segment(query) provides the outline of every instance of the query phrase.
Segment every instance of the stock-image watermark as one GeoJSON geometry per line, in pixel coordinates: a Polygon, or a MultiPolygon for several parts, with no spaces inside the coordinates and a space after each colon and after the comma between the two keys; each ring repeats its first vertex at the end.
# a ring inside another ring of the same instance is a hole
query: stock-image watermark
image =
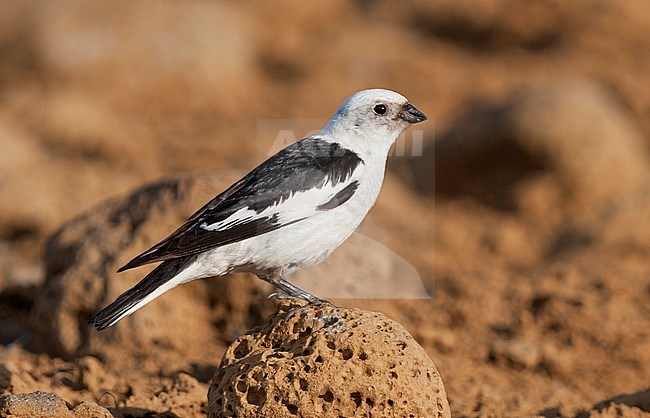
{"type": "MultiPolygon", "coordinates": [[[[313,130],[313,126],[326,126],[328,119],[321,118],[317,119],[297,118],[289,118],[285,119],[278,118],[274,119],[258,119],[256,136],[257,152],[260,157],[267,158],[291,144],[305,137],[316,135],[320,132],[320,129],[313,130]]],[[[421,157],[423,154],[423,150],[425,135],[425,131],[421,129],[412,128],[400,134],[389,154],[390,157],[421,157]]],[[[434,134],[431,127],[426,133],[431,138],[434,134]]]]}

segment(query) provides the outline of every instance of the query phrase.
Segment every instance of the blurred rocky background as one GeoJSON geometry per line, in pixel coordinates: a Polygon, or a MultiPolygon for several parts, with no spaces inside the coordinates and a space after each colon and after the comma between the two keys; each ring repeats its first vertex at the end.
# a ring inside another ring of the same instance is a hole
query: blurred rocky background
{"type": "MultiPolygon", "coordinates": [[[[116,275],[116,266],[167,235],[185,217],[243,172],[260,163],[278,138],[259,129],[264,121],[285,119],[298,137],[318,127],[307,121],[328,119],[343,99],[359,89],[383,86],[403,93],[431,118],[402,138],[391,162],[381,197],[360,232],[399,255],[400,263],[369,262],[363,251],[368,245],[351,243],[331,280],[342,280],[349,271],[400,281],[405,262],[414,269],[431,299],[365,298],[333,300],[340,305],[379,311],[402,324],[433,359],[445,384],[453,416],[650,417],[650,5],[644,1],[409,0],[305,1],[58,1],[0,0],[0,390],[7,395],[46,390],[65,399],[34,395],[43,405],[81,416],[105,408],[117,416],[201,416],[206,413],[208,385],[227,346],[251,326],[260,325],[276,303],[265,299],[267,288],[246,275],[191,284],[174,290],[104,334],[88,330],[84,321],[97,309],[138,280],[147,269],[116,275]]],[[[27,412],[37,408],[14,396],[4,406],[27,412]]]]}

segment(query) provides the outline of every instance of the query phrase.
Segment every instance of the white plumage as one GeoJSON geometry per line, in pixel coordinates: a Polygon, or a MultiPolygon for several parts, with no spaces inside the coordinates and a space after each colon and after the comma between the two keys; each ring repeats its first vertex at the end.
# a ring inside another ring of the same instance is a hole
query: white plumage
{"type": "Polygon", "coordinates": [[[427,119],[400,94],[387,90],[375,89],[358,92],[346,100],[319,134],[294,143],[270,158],[194,214],[185,224],[163,241],[132,260],[122,270],[153,262],[163,262],[133,288],[124,293],[113,303],[89,320],[100,330],[112,325],[175,286],[192,280],[222,275],[232,272],[250,272],[271,283],[290,296],[316,303],[323,301],[285,281],[284,276],[299,269],[322,262],[355,231],[377,199],[383,180],[388,152],[400,133],[410,125],[427,119]]]}

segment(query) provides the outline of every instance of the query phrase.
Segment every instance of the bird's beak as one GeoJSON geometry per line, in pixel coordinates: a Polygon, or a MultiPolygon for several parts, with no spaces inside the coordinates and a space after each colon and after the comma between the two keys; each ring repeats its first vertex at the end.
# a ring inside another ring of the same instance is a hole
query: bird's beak
{"type": "Polygon", "coordinates": [[[410,103],[406,103],[402,108],[398,116],[402,119],[410,123],[418,123],[426,120],[427,116],[416,108],[410,103]]]}

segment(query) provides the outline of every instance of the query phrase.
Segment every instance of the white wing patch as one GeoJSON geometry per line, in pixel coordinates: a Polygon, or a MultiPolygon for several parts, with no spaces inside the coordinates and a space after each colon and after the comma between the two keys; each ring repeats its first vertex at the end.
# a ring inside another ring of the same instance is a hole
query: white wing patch
{"type": "Polygon", "coordinates": [[[276,203],[266,208],[262,211],[258,213],[254,210],[247,207],[242,208],[224,220],[210,224],[203,222],[200,226],[202,229],[210,231],[223,231],[238,225],[262,218],[269,218],[277,214],[277,220],[280,224],[284,224],[315,215],[320,212],[317,207],[330,201],[334,196],[352,183],[360,178],[363,172],[364,164],[360,164],[347,180],[334,185],[328,180],[322,187],[294,193],[287,198],[276,203]]]}

